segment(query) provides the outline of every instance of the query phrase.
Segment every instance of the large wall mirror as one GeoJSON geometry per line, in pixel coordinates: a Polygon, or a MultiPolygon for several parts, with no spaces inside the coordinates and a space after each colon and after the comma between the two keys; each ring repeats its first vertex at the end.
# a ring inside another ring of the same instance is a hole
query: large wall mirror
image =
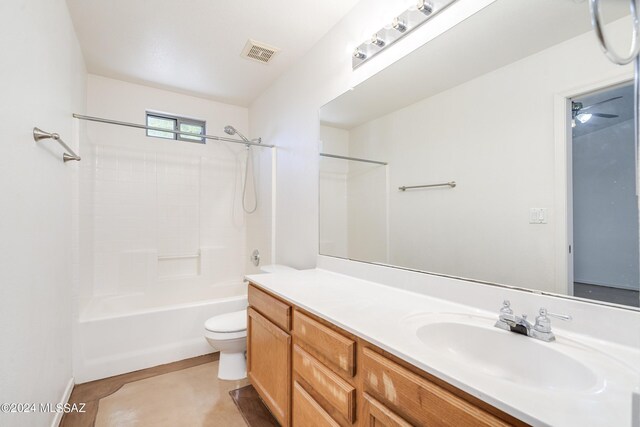
{"type": "MultiPolygon", "coordinates": [[[[612,65],[603,54],[591,29],[588,2],[571,0],[498,0],[376,75],[321,108],[320,209],[320,254],[328,255],[617,304],[630,308],[639,306],[639,230],[633,100],[633,67],[612,65]]],[[[629,48],[632,25],[627,1],[603,1],[606,35],[621,53],[629,48]]]]}

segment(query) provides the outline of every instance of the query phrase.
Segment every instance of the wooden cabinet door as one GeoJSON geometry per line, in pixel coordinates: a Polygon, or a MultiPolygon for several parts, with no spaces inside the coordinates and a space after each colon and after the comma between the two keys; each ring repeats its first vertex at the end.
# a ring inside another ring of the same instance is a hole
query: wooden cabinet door
{"type": "Polygon", "coordinates": [[[381,403],[366,393],[363,393],[363,427],[412,427],[412,425],[404,420],[381,403]]]}
{"type": "Polygon", "coordinates": [[[280,424],[285,427],[290,426],[290,421],[291,353],[291,337],[278,327],[250,307],[248,311],[247,346],[247,369],[249,379],[280,424]]]}

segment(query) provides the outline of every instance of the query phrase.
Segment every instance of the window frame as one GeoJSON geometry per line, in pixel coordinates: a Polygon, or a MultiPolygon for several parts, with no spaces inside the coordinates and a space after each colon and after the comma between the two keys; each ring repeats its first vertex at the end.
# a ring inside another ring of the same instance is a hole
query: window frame
{"type": "MultiPolygon", "coordinates": [[[[174,122],[174,129],[167,129],[167,132],[171,132],[172,138],[153,135],[149,134],[150,130],[146,128],[146,136],[149,137],[170,140],[176,140],[195,143],[205,144],[206,140],[203,136],[206,135],[206,121],[204,120],[194,118],[175,115],[151,110],[147,110],[145,113],[145,123],[148,127],[149,117],[160,119],[170,120],[174,122]],[[170,131],[180,131],[181,127],[184,123],[186,125],[199,126],[202,128],[201,135],[203,135],[200,139],[195,139],[195,137],[184,136],[170,131]]],[[[154,132],[160,132],[159,130],[154,132]]]]}

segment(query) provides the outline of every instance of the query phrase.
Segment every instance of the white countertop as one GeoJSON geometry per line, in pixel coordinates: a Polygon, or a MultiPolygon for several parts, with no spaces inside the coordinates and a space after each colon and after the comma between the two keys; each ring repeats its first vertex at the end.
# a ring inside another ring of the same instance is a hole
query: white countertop
{"type": "MultiPolygon", "coordinates": [[[[532,425],[551,426],[631,426],[632,391],[640,385],[640,349],[615,344],[555,328],[557,338],[556,342],[539,344],[550,346],[588,364],[598,375],[597,383],[585,390],[560,390],[516,384],[486,373],[476,367],[456,362],[433,353],[416,335],[410,318],[426,313],[459,313],[485,318],[492,325],[498,314],[460,304],[320,269],[251,275],[247,276],[248,280],[308,311],[387,351],[427,372],[532,425]]],[[[513,337],[514,346],[522,339],[533,339],[503,331],[513,337]]],[[[530,363],[545,363],[532,353],[530,363]]],[[[496,351],[509,351],[507,347],[496,351]]]]}

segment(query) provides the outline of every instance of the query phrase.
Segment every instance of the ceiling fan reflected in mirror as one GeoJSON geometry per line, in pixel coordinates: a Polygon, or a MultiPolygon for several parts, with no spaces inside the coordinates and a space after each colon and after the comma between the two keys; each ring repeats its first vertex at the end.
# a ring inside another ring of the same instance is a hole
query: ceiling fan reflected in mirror
{"type": "Polygon", "coordinates": [[[589,110],[596,106],[615,100],[623,98],[622,96],[617,96],[586,106],[584,106],[582,102],[572,101],[572,127],[576,127],[578,123],[584,124],[588,122],[592,117],[596,117],[607,118],[607,119],[619,117],[618,115],[612,114],[594,112],[589,110]]]}

